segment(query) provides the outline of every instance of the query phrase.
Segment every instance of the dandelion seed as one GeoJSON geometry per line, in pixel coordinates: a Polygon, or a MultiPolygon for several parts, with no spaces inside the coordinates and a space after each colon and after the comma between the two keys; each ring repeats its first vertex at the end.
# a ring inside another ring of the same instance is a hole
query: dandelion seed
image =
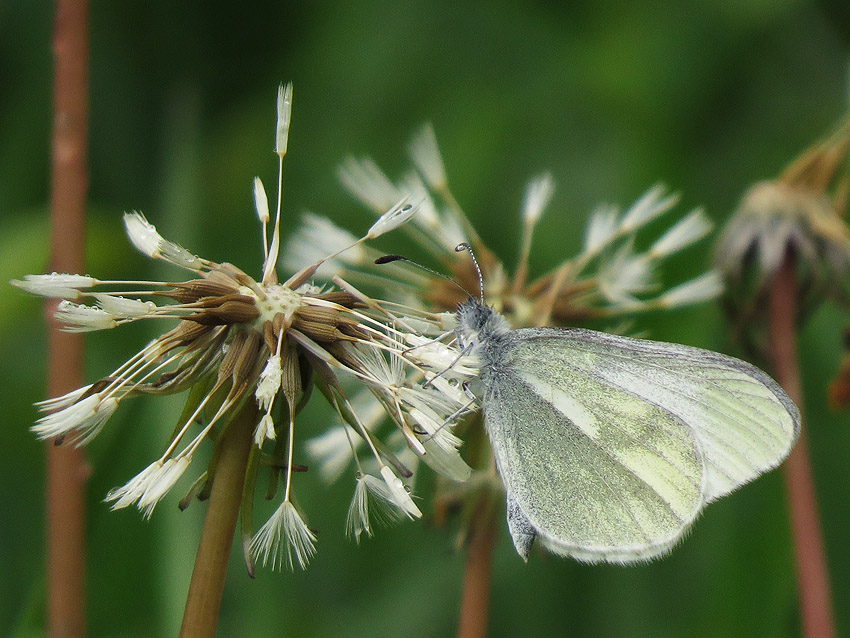
{"type": "Polygon", "coordinates": [[[620,224],[621,232],[626,233],[632,232],[645,225],[670,209],[678,202],[678,195],[669,195],[663,198],[664,187],[657,185],[652,188],[633,204],[625,214],[620,224]]]}
{"type": "Polygon", "coordinates": [[[255,430],[254,443],[257,447],[261,447],[265,440],[274,440],[276,437],[276,432],[274,426],[274,421],[270,414],[266,413],[262,417],[255,430]]]}
{"type": "MultiPolygon", "coordinates": [[[[387,358],[364,356],[358,348],[343,346],[327,364],[336,368],[356,367],[373,392],[375,404],[386,408],[393,417],[394,431],[382,441],[406,441],[407,449],[391,448],[407,464],[411,449],[443,477],[459,480],[493,475],[485,460],[490,450],[480,451],[481,427],[470,415],[479,412],[467,383],[478,376],[478,363],[468,352],[460,353],[450,339],[455,317],[438,313],[453,309],[479,288],[479,278],[469,259],[452,260],[454,246],[466,242],[474,247],[487,285],[482,296],[514,327],[609,321],[608,327],[621,327],[638,312],[700,302],[716,296],[721,291],[716,275],[709,273],[672,288],[660,278],[662,261],[705,237],[711,226],[702,212],[696,211],[671,224],[653,240],[648,226],[673,209],[679,198],[659,185],[652,187],[622,212],[615,206],[600,207],[590,216],[581,251],[535,279],[528,278],[533,228],[552,199],[553,179],[547,174],[530,182],[521,209],[523,225],[517,268],[512,274],[482,241],[449,189],[433,128],[426,125],[415,137],[408,150],[416,170],[394,183],[370,158],[347,159],[338,171],[343,184],[373,212],[381,214],[407,193],[421,205],[406,229],[422,250],[443,266],[460,285],[427,274],[414,280],[395,262],[384,267],[384,276],[367,280],[384,298],[405,301],[392,305],[383,302],[381,308],[402,315],[396,323],[395,348],[417,372],[414,377],[406,365],[403,378],[386,369],[387,358]],[[458,449],[462,440],[475,446],[461,457],[458,449]],[[463,458],[479,459],[471,468],[463,458]],[[649,245],[647,252],[636,251],[635,247],[649,245]],[[440,399],[432,402],[431,391],[440,399]]],[[[312,456],[320,460],[321,471],[331,479],[340,475],[352,448],[342,431],[311,440],[312,456]]],[[[379,462],[378,470],[399,507],[411,517],[418,512],[394,466],[379,462]]],[[[466,500],[478,498],[479,492],[440,481],[437,486],[439,497],[467,512],[475,507],[466,500]]],[[[355,294],[342,280],[358,273],[346,263],[334,271],[334,283],[355,294]]],[[[357,522],[366,487],[357,486],[349,519],[357,522]]],[[[382,432],[380,423],[369,421],[369,435],[382,432]]],[[[322,238],[305,241],[321,253],[322,238]]],[[[368,534],[368,525],[351,523],[353,529],[368,534]]],[[[357,432],[360,421],[346,420],[357,432]]]]}
{"type": "Polygon", "coordinates": [[[284,501],[269,519],[254,536],[250,544],[250,550],[253,557],[264,565],[271,563],[272,569],[280,569],[284,563],[291,571],[297,564],[302,570],[306,568],[316,551],[315,547],[316,537],[303,520],[300,514],[290,501],[284,501]]]}
{"type": "Polygon", "coordinates": [[[255,396],[257,403],[262,410],[267,411],[270,409],[272,402],[280,390],[282,377],[281,360],[279,355],[276,354],[269,357],[258,381],[255,396]]]}
{"type": "Polygon", "coordinates": [[[277,102],[277,117],[275,147],[275,151],[278,155],[282,156],[286,154],[288,145],[288,140],[291,117],[293,87],[292,83],[288,83],[284,86],[279,87],[277,102]]]}
{"type": "Polygon", "coordinates": [[[270,219],[268,200],[262,181],[259,177],[255,177],[253,184],[254,188],[253,189],[255,208],[258,218],[263,225],[267,224],[270,219]]]}
{"type": "Polygon", "coordinates": [[[144,301],[137,299],[130,299],[115,295],[103,293],[93,293],[92,296],[97,300],[98,304],[102,310],[116,318],[137,318],[152,314],[157,310],[156,304],[150,301],[144,301]]]}
{"type": "Polygon", "coordinates": [[[681,250],[701,239],[710,232],[712,225],[702,210],[698,209],[692,212],[674,225],[664,235],[654,242],[648,252],[654,259],[662,258],[681,250]]]}
{"type": "Polygon", "coordinates": [[[103,309],[74,303],[63,299],[57,306],[56,318],[66,324],[65,330],[69,332],[85,332],[115,328],[118,324],[113,315],[103,309]]]}
{"type": "Polygon", "coordinates": [[[62,396],[37,402],[35,405],[43,412],[54,412],[73,405],[78,402],[89,393],[92,388],[91,383],[68,393],[62,396]]]}
{"type": "Polygon", "coordinates": [[[642,256],[633,253],[631,245],[626,244],[615,255],[600,268],[599,275],[599,290],[611,304],[636,304],[635,294],[647,291],[651,288],[651,262],[642,256]]]}
{"type": "MultiPolygon", "coordinates": [[[[321,478],[328,483],[334,482],[341,476],[352,460],[352,453],[349,438],[341,427],[328,429],[323,433],[308,440],[306,444],[309,456],[318,461],[318,468],[321,478]]],[[[381,419],[385,417],[384,407],[375,401],[374,405],[381,419]]],[[[366,418],[361,416],[362,420],[369,422],[366,418]]],[[[368,400],[372,401],[371,395],[368,400]]]]}
{"type": "Polygon", "coordinates": [[[385,483],[380,479],[368,474],[361,474],[356,477],[355,489],[346,520],[346,533],[359,543],[361,535],[365,532],[369,537],[373,536],[375,526],[387,526],[401,519],[402,513],[397,507],[392,494],[385,483]]]}
{"type": "Polygon", "coordinates": [[[142,214],[137,212],[133,212],[124,214],[124,222],[127,233],[130,240],[139,251],[149,257],[154,258],[158,257],[160,241],[164,241],[152,224],[150,224],[142,214]]]}
{"type": "Polygon", "coordinates": [[[422,458],[434,470],[452,480],[461,482],[465,481],[470,477],[472,470],[463,460],[458,452],[463,442],[452,433],[448,423],[440,421],[435,412],[422,404],[419,408],[413,407],[409,411],[411,417],[425,434],[420,438],[425,449],[425,454],[422,458]]]}
{"type": "Polygon", "coordinates": [[[181,267],[191,270],[200,270],[203,266],[202,260],[182,247],[163,238],[141,213],[136,211],[124,214],[124,221],[128,236],[139,251],[151,258],[160,259],[181,267]]]}
{"type": "MultiPolygon", "coordinates": [[[[118,407],[118,401],[113,398],[102,399],[98,394],[92,394],[74,403],[65,405],[62,409],[40,418],[31,429],[40,439],[61,438],[67,438],[78,445],[83,445],[95,437],[118,407]]],[[[58,407],[58,403],[50,407],[58,407]]]]}
{"type": "Polygon", "coordinates": [[[121,509],[136,504],[148,488],[153,479],[161,470],[162,462],[158,460],[154,463],[148,466],[124,485],[120,487],[114,488],[108,492],[104,500],[107,502],[113,502],[112,510],[121,509]]]}
{"type": "Polygon", "coordinates": [[[597,254],[601,248],[609,243],[614,237],[616,233],[618,224],[618,215],[616,209],[609,207],[603,207],[596,210],[591,216],[586,232],[585,237],[584,252],[587,254],[597,254]]]}
{"type": "Polygon", "coordinates": [[[23,281],[13,279],[10,283],[27,292],[40,296],[72,300],[79,299],[82,295],[81,290],[94,286],[98,282],[93,277],[71,274],[54,273],[47,275],[26,275],[23,281]]]}
{"type": "Polygon", "coordinates": [[[416,212],[418,210],[408,202],[407,196],[397,202],[372,225],[366,235],[370,239],[374,239],[397,228],[411,219],[416,212]]]}
{"type": "Polygon", "coordinates": [[[523,203],[522,212],[523,218],[528,224],[533,226],[539,219],[543,211],[550,201],[554,191],[554,181],[551,174],[547,173],[530,182],[527,188],[523,203]]]}
{"type": "Polygon", "coordinates": [[[369,208],[374,212],[380,213],[386,210],[401,198],[404,194],[398,190],[377,166],[374,162],[368,159],[358,160],[354,158],[348,158],[342,165],[338,172],[339,177],[343,184],[369,208]]]}
{"type": "Polygon", "coordinates": [[[441,155],[438,147],[435,133],[431,124],[426,124],[410,145],[410,153],[412,160],[423,176],[430,188],[439,191],[446,187],[446,174],[441,155]]]}
{"type": "Polygon", "coordinates": [[[659,305],[667,308],[696,304],[714,299],[723,293],[723,282],[718,271],[710,271],[694,279],[672,288],[659,298],[659,305]]]}
{"type": "Polygon", "coordinates": [[[342,266],[348,264],[361,264],[368,260],[365,249],[361,245],[353,246],[358,238],[351,233],[341,228],[326,218],[308,212],[302,218],[302,223],[298,230],[287,242],[282,264],[285,269],[296,272],[305,264],[315,263],[332,254],[343,252],[338,258],[331,261],[325,261],[315,274],[327,280],[342,273],[342,266]],[[352,246],[350,250],[345,249],[352,246]]]}
{"type": "Polygon", "coordinates": [[[192,456],[182,456],[175,459],[168,459],[160,464],[159,469],[151,474],[146,483],[145,488],[138,498],[137,506],[142,512],[145,518],[150,518],[156,505],[172,488],[190,465],[192,456]]]}
{"type": "Polygon", "coordinates": [[[423,514],[415,504],[400,478],[387,466],[380,467],[380,473],[385,482],[391,496],[393,502],[410,518],[420,518],[423,514]]]}

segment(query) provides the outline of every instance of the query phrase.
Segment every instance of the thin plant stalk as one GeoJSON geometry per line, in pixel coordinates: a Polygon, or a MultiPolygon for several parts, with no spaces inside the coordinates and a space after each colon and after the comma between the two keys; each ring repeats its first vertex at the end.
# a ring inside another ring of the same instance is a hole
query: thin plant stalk
{"type": "MultiPolygon", "coordinates": [[[[83,272],[85,210],[88,181],[87,153],[89,35],[88,30],[88,0],[57,0],[53,37],[54,63],[54,108],[51,168],[51,269],[60,272],[83,272]]],[[[50,442],[47,452],[46,487],[47,499],[47,622],[49,635],[58,638],[85,636],[85,486],[89,470],[82,450],[73,446],[55,446],[50,442]]],[[[48,340],[48,396],[59,396],[82,385],[83,342],[81,336],[60,332],[52,316],[56,302],[48,302],[46,309],[50,328],[48,340]]]]}
{"type": "MultiPolygon", "coordinates": [[[[795,556],[802,634],[808,638],[829,638],[835,635],[831,593],[807,442],[806,430],[803,429],[798,442],[783,467],[789,502],[789,512],[795,556]]],[[[774,376],[802,411],[802,391],[797,354],[795,256],[790,249],[773,281],[770,302],[770,334],[774,376]]]]}
{"type": "Polygon", "coordinates": [[[471,522],[468,541],[458,632],[458,638],[485,638],[487,633],[490,597],[493,551],[497,532],[495,510],[491,499],[486,497],[480,502],[471,522]]]}
{"type": "Polygon", "coordinates": [[[180,636],[184,638],[214,638],[218,621],[228,562],[234,540],[234,536],[254,429],[259,418],[254,400],[249,400],[227,429],[221,442],[221,453],[216,466],[214,479],[186,603],[180,636]]]}

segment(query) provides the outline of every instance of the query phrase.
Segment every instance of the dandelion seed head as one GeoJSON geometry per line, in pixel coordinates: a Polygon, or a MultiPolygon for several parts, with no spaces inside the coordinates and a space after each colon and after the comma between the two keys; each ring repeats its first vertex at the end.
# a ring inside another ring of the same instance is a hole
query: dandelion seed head
{"type": "Polygon", "coordinates": [[[773,282],[783,266],[792,255],[798,288],[797,321],[804,322],[826,298],[831,298],[844,305],[850,298],[850,288],[846,283],[850,274],[850,231],[846,223],[848,208],[847,185],[850,181],[847,159],[850,154],[850,118],[845,115],[841,123],[827,139],[817,141],[804,150],[774,179],[755,183],[744,192],[738,205],[720,234],[715,247],[714,264],[722,276],[724,284],[723,308],[735,326],[736,336],[743,341],[746,349],[766,354],[769,339],[762,318],[767,313],[773,282]]]}
{"type": "MultiPolygon", "coordinates": [[[[305,215],[305,225],[287,247],[284,260],[295,274],[281,283],[275,272],[280,250],[281,192],[277,193],[274,228],[269,229],[269,200],[261,180],[253,180],[253,204],[263,232],[263,268],[256,278],[232,263],[206,260],[162,236],[141,212],[125,212],[123,220],[129,242],[144,255],[190,272],[189,278],[170,277],[168,281],[116,281],[71,274],[31,275],[12,283],[30,293],[61,298],[56,314],[68,330],[81,332],[113,328],[138,321],[169,320],[169,326],[123,364],[90,385],[38,404],[45,413],[32,428],[36,436],[83,445],[99,434],[125,398],[187,392],[186,407],[159,457],[126,483],[105,495],[113,510],[135,505],[146,519],[192,468],[196,451],[203,445],[213,446],[206,469],[197,472],[189,496],[207,495],[215,488],[217,460],[228,438],[222,433],[242,422],[252,423],[252,462],[246,467],[245,485],[255,485],[258,471],[270,471],[271,492],[284,495],[273,516],[252,536],[251,556],[273,566],[305,567],[315,552],[315,536],[291,501],[298,484],[297,473],[309,469],[299,463],[296,421],[316,379],[320,379],[346,430],[336,427],[307,445],[323,475],[337,475],[354,460],[378,471],[381,478],[360,473],[348,525],[354,537],[373,532],[373,523],[422,516],[400,477],[410,475],[411,456],[395,448],[405,443],[425,452],[409,424],[427,418],[433,435],[434,459],[458,452],[453,438],[432,425],[454,413],[456,389],[440,378],[436,388],[422,388],[426,373],[432,379],[438,373],[428,367],[457,357],[458,353],[445,343],[431,344],[432,360],[407,358],[410,331],[445,340],[451,316],[388,313],[379,302],[346,283],[319,285],[312,281],[323,272],[346,273],[353,267],[373,266],[376,250],[364,244],[413,221],[420,205],[426,210],[427,222],[445,226],[445,212],[439,211],[421,179],[416,177],[418,203],[390,183],[371,162],[351,162],[343,177],[360,188],[362,197],[378,207],[379,217],[360,238],[317,216],[305,215]],[[357,381],[364,390],[349,402],[336,375],[357,381]],[[438,401],[439,388],[452,389],[447,398],[438,401]],[[281,438],[287,438],[264,448],[265,441],[281,438]],[[389,422],[396,428],[388,434],[382,430],[389,422]]],[[[278,93],[275,145],[280,171],[287,151],[293,88],[286,84],[278,93]]],[[[424,274],[406,276],[409,283],[426,281],[424,274]]],[[[464,374],[465,366],[451,372],[453,381],[464,374]]],[[[251,511],[241,512],[250,525],[251,511]]]]}

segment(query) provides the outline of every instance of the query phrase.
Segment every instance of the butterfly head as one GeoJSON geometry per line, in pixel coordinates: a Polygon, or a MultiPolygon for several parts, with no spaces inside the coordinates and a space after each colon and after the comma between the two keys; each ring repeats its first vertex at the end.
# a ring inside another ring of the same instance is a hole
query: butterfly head
{"type": "Polygon", "coordinates": [[[475,297],[470,297],[459,305],[456,312],[457,326],[455,330],[461,345],[465,349],[479,345],[495,336],[508,332],[510,327],[506,320],[491,307],[485,304],[475,297]]]}

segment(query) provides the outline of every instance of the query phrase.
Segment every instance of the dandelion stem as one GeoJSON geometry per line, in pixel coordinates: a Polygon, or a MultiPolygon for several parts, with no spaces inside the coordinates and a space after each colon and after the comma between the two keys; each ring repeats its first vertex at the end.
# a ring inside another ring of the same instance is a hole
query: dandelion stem
{"type": "Polygon", "coordinates": [[[458,632],[458,638],[485,638],[487,634],[490,596],[490,585],[492,569],[492,556],[496,535],[496,509],[491,498],[483,496],[471,520],[469,534],[458,632]]]}
{"type": "MultiPolygon", "coordinates": [[[[51,197],[51,267],[60,272],[83,272],[83,243],[87,186],[88,52],[88,0],[58,0],[53,37],[55,57],[51,197]]],[[[88,469],[83,452],[74,446],[57,447],[51,444],[47,452],[47,492],[48,632],[50,636],[76,637],[85,635],[85,485],[88,469]]],[[[56,306],[52,301],[47,307],[51,328],[48,339],[48,390],[51,396],[59,396],[82,384],[82,363],[83,345],[81,336],[60,332],[52,316],[56,306]]]]}
{"type": "MultiPolygon", "coordinates": [[[[828,638],[835,635],[830,588],[812,473],[808,452],[806,429],[803,429],[798,441],[783,467],[789,502],[789,513],[796,560],[798,593],[803,636],[810,638],[828,638]]],[[[802,391],[796,347],[796,304],[795,255],[789,249],[773,282],[770,300],[770,332],[774,376],[802,411],[802,391]]]]}
{"type": "Polygon", "coordinates": [[[227,429],[221,441],[221,452],[217,465],[207,511],[188,594],[180,635],[184,638],[214,638],[218,619],[228,561],[234,540],[234,535],[242,494],[249,453],[258,416],[256,404],[249,400],[227,429]]]}
{"type": "Polygon", "coordinates": [[[289,427],[287,452],[288,456],[287,467],[286,482],[284,500],[289,502],[291,490],[291,483],[293,460],[294,434],[294,410],[295,406],[290,403],[289,406],[289,427]]]}

